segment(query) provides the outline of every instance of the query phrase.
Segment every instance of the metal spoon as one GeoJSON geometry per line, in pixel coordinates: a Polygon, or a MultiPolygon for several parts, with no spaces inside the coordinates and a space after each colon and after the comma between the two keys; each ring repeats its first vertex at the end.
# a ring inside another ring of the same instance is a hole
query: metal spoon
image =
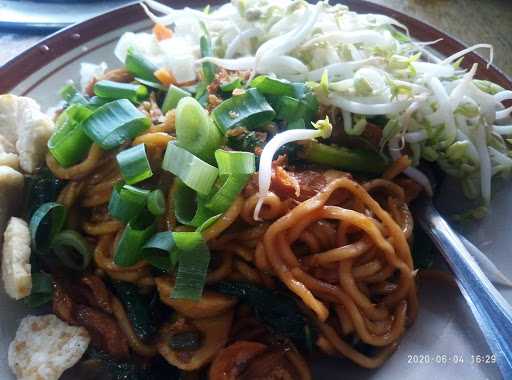
{"type": "Polygon", "coordinates": [[[512,309],[510,305],[488,279],[456,234],[435,208],[430,198],[424,196],[416,200],[412,207],[415,218],[424,230],[431,238],[440,251],[453,272],[459,287],[471,310],[491,350],[496,355],[496,362],[502,374],[504,379],[512,379],[512,309]]]}

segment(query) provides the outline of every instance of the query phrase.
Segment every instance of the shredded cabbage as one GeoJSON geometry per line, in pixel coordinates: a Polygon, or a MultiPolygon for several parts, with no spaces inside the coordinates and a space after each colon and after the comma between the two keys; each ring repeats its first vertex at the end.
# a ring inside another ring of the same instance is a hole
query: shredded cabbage
{"type": "MultiPolygon", "coordinates": [[[[489,65],[493,58],[492,46],[485,44],[475,45],[443,59],[432,54],[426,47],[440,41],[419,42],[411,39],[407,28],[392,18],[381,15],[356,13],[341,5],[330,5],[325,0],[312,5],[303,0],[235,0],[207,13],[188,8],[177,10],[152,0],[145,0],[141,6],[153,21],[173,26],[173,38],[159,42],[148,33],[126,33],[118,43],[114,54],[123,62],[128,47],[136,49],[155,63],[172,71],[179,82],[195,79],[195,69],[204,61],[229,70],[251,70],[253,74],[262,73],[293,81],[308,82],[322,105],[340,108],[344,116],[344,129],[349,134],[357,135],[364,131],[366,119],[374,115],[385,115],[391,122],[385,127],[381,147],[395,159],[399,158],[406,143],[414,155],[414,164],[418,164],[419,158],[435,161],[449,174],[464,178],[463,186],[467,192],[488,202],[491,194],[491,176],[510,171],[510,148],[504,137],[512,136],[511,107],[507,108],[501,102],[512,99],[512,92],[490,82],[475,79],[477,64],[466,72],[458,66],[465,55],[478,49],[489,49],[489,65]],[[209,30],[215,57],[200,58],[199,41],[202,22],[209,30]],[[499,138],[502,144],[490,146],[499,138]]],[[[405,172],[431,191],[427,178],[414,167],[405,172]]]]}

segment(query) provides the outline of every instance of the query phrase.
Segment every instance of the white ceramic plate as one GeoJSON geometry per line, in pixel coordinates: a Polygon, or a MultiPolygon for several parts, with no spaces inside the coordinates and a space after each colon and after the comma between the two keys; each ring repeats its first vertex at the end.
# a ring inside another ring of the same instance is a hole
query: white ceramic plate
{"type": "MultiPolygon", "coordinates": [[[[315,379],[419,379],[501,379],[496,365],[480,360],[490,354],[482,336],[460,294],[454,286],[447,283],[431,281],[420,283],[420,307],[419,318],[407,332],[399,348],[382,368],[372,371],[359,368],[347,361],[338,359],[315,359],[313,363],[315,379]]],[[[55,105],[59,100],[57,91],[69,78],[79,82],[79,62],[106,62],[111,68],[119,65],[112,53],[117,39],[123,32],[149,28],[150,24],[138,5],[131,5],[108,13],[62,31],[24,53],[0,69],[0,93],[10,92],[35,98],[44,108],[55,105]]],[[[491,213],[485,220],[457,228],[492,258],[505,273],[512,273],[512,259],[510,255],[512,236],[508,231],[512,213],[512,195],[507,184],[501,184],[494,195],[491,213]]],[[[446,55],[464,48],[459,42],[421,22],[383,7],[362,1],[343,1],[354,10],[359,12],[388,14],[408,26],[412,35],[421,40],[445,39],[435,46],[439,53],[446,55]]],[[[7,348],[15,333],[19,320],[30,311],[23,306],[11,300],[2,292],[0,296],[0,379],[14,379],[7,366],[7,348]]],[[[443,184],[437,204],[448,214],[460,207],[461,193],[455,186],[443,184]]],[[[512,83],[496,68],[480,71],[480,77],[492,80],[508,88],[512,88],[512,83]]],[[[481,68],[485,67],[484,61],[473,53],[465,58],[466,65],[478,62],[481,68]]],[[[186,1],[172,1],[172,6],[181,7],[191,3],[186,1]]],[[[512,302],[512,289],[502,292],[508,300],[512,302]]],[[[200,7],[206,5],[207,1],[195,1],[192,5],[200,7]]]]}

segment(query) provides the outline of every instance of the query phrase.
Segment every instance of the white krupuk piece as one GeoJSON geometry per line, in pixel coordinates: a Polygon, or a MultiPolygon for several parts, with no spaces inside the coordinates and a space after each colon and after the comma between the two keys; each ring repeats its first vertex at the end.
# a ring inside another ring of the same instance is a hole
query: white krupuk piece
{"type": "Polygon", "coordinates": [[[10,344],[8,354],[9,367],[19,380],[58,380],[63,372],[78,362],[86,350],[90,342],[90,338],[86,330],[82,327],[73,327],[62,321],[54,315],[46,315],[44,316],[28,316],[22,320],[17,330],[15,339],[10,344]]]}
{"type": "Polygon", "coordinates": [[[45,154],[47,150],[46,144],[54,129],[54,124],[50,117],[41,111],[39,104],[32,99],[27,97],[20,97],[10,94],[0,95],[0,135],[15,146],[19,155],[20,165],[23,170],[29,173],[33,173],[37,168],[43,164],[45,154]]]}
{"type": "Polygon", "coordinates": [[[15,146],[8,140],[4,137],[0,135],[0,166],[7,166],[17,170],[19,169],[19,157],[16,150],[15,146]]]}
{"type": "Polygon", "coordinates": [[[24,178],[22,174],[10,167],[0,165],[0,240],[1,245],[4,230],[9,217],[14,213],[14,207],[20,204],[23,192],[24,178]]]}
{"type": "Polygon", "coordinates": [[[28,226],[24,220],[15,217],[11,217],[4,234],[4,239],[2,253],[2,277],[6,293],[13,299],[18,300],[30,295],[32,286],[30,256],[31,252],[30,245],[30,234],[28,226]]]}

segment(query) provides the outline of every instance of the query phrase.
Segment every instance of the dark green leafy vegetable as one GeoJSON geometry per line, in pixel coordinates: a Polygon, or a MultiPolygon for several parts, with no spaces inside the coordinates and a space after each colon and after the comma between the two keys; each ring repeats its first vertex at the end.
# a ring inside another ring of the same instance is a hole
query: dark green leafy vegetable
{"type": "Polygon", "coordinates": [[[276,333],[290,338],[298,345],[311,351],[314,347],[310,344],[316,340],[316,329],[303,314],[294,299],[290,296],[284,293],[270,289],[257,286],[249,283],[233,281],[229,282],[225,281],[213,285],[214,290],[227,295],[236,297],[253,308],[258,318],[276,333]]]}
{"type": "Polygon", "coordinates": [[[64,373],[62,380],[92,379],[97,380],[180,380],[180,372],[177,368],[170,365],[159,355],[151,361],[144,361],[132,360],[128,361],[116,360],[103,352],[91,347],[79,363],[64,373]]]}
{"type": "Polygon", "coordinates": [[[32,308],[37,308],[42,306],[52,301],[53,295],[53,290],[52,275],[42,272],[37,273],[32,273],[32,286],[30,295],[23,300],[26,305],[32,308]]]}
{"type": "Polygon", "coordinates": [[[150,309],[151,297],[140,294],[139,289],[136,285],[126,282],[114,281],[112,284],[116,295],[120,300],[123,305],[135,332],[140,339],[144,341],[147,341],[155,335],[157,331],[157,327],[150,309]]]}
{"type": "Polygon", "coordinates": [[[41,169],[36,175],[25,176],[25,180],[24,193],[25,193],[24,200],[24,215],[25,219],[30,219],[35,211],[43,204],[48,202],[52,202],[56,200],[60,192],[65,185],[65,181],[56,178],[48,168],[41,169]]]}
{"type": "Polygon", "coordinates": [[[228,135],[227,145],[231,148],[238,151],[243,151],[255,153],[256,149],[263,149],[265,142],[263,135],[256,133],[258,132],[244,130],[244,132],[236,135],[228,135]]]}

